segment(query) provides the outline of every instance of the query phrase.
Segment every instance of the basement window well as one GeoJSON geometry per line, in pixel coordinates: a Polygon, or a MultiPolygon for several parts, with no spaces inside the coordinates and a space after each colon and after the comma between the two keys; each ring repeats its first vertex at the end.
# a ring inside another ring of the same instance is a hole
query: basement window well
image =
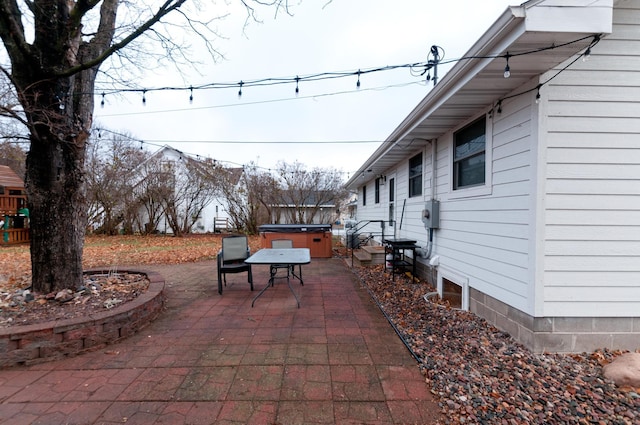
{"type": "Polygon", "coordinates": [[[450,272],[441,270],[439,273],[438,284],[438,292],[440,295],[442,300],[448,302],[451,307],[454,308],[464,310],[468,310],[469,306],[469,301],[468,278],[466,278],[450,272]]]}

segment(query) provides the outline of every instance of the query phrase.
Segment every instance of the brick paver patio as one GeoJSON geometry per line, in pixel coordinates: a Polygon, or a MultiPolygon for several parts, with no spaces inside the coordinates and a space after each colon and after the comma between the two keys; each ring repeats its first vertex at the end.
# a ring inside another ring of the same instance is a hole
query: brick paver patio
{"type": "Polygon", "coordinates": [[[256,291],[250,292],[245,274],[228,275],[229,285],[221,297],[217,292],[215,262],[135,268],[155,270],[166,278],[167,307],[160,318],[129,339],[96,351],[71,358],[32,366],[0,370],[0,423],[5,424],[301,424],[434,424],[440,414],[415,361],[357,279],[340,259],[313,259],[310,265],[303,266],[304,287],[295,282],[293,286],[302,301],[299,310],[285,282],[278,279],[251,308],[252,297],[267,283],[268,266],[253,266],[256,291]]]}

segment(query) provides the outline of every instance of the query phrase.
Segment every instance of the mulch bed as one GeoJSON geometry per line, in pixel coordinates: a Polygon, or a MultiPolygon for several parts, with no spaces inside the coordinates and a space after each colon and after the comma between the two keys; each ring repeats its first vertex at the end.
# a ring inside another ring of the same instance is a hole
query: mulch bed
{"type": "Polygon", "coordinates": [[[440,398],[440,404],[449,424],[569,424],[627,425],[640,424],[640,388],[620,388],[602,377],[602,367],[622,353],[606,350],[572,355],[552,354],[534,354],[510,337],[474,314],[425,301],[423,296],[434,289],[424,282],[416,283],[406,276],[397,276],[394,282],[381,266],[373,267],[355,267],[354,271],[383,311],[416,359],[434,394],[440,398]]]}
{"type": "Polygon", "coordinates": [[[149,281],[145,274],[112,272],[114,273],[84,273],[84,285],[76,291],[65,290],[47,294],[34,293],[28,289],[7,289],[0,291],[0,328],[42,323],[50,321],[68,319],[79,317],[88,317],[95,313],[105,311],[134,299],[148,289],[149,281]]]}

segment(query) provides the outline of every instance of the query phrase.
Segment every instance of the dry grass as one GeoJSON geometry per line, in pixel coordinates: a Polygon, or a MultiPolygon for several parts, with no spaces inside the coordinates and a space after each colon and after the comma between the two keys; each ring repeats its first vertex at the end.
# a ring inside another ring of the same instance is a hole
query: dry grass
{"type": "MultiPolygon", "coordinates": [[[[87,236],[85,243],[83,265],[85,269],[100,267],[114,268],[126,265],[161,264],[175,264],[214,259],[221,246],[221,235],[190,235],[183,237],[159,236],[87,236]]],[[[0,291],[26,287],[30,285],[31,275],[31,264],[28,245],[0,247],[0,291]]],[[[259,236],[251,236],[250,242],[252,252],[259,249],[259,236]]]]}

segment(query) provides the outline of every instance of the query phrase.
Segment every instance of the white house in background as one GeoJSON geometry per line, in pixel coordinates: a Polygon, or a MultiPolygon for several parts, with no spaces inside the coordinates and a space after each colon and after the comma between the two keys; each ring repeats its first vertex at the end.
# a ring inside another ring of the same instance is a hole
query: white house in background
{"type": "Polygon", "coordinates": [[[417,258],[421,274],[434,277],[439,292],[460,291],[461,305],[507,332],[534,351],[577,352],[603,347],[634,350],[640,347],[640,101],[640,0],[534,0],[507,9],[465,55],[468,59],[457,62],[347,183],[349,189],[359,191],[358,220],[395,220],[389,236],[418,240],[423,257],[417,258]],[[423,210],[439,206],[439,219],[424,227],[423,210]],[[510,78],[503,75],[508,62],[510,78]]]}
{"type": "MultiPolygon", "coordinates": [[[[226,200],[220,196],[212,196],[208,201],[195,221],[192,227],[192,233],[211,233],[217,231],[226,231],[230,230],[231,222],[228,212],[226,200]]],[[[148,159],[138,167],[141,171],[141,178],[145,179],[145,164],[155,161],[170,163],[173,165],[169,168],[174,174],[173,179],[180,179],[181,173],[185,172],[185,167],[180,166],[188,161],[196,161],[196,159],[189,157],[184,153],[169,146],[164,146],[157,151],[148,159]]],[[[166,216],[162,215],[155,231],[162,233],[172,233],[171,227],[168,224],[166,216]]],[[[149,221],[148,214],[143,207],[140,210],[140,223],[145,223],[149,221]]],[[[180,186],[180,182],[176,182],[176,187],[180,186]]]]}

